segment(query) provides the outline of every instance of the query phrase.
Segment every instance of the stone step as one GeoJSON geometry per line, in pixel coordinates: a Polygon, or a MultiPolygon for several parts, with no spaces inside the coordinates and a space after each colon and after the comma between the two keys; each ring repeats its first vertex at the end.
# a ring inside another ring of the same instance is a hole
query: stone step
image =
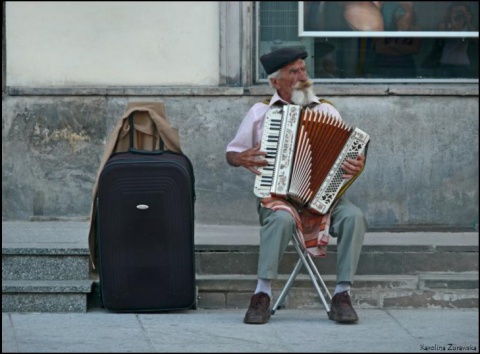
{"type": "MultiPolygon", "coordinates": [[[[357,276],[352,292],[352,300],[357,308],[414,308],[418,307],[465,308],[478,308],[478,291],[479,287],[478,272],[449,273],[439,272],[428,272],[414,275],[371,275],[357,276]]],[[[257,282],[256,275],[230,274],[228,275],[197,275],[196,280],[198,295],[197,308],[246,308],[257,282]]],[[[310,278],[306,275],[299,274],[296,279],[285,300],[284,306],[291,308],[318,308],[323,306],[310,278]]],[[[272,283],[273,293],[272,301],[276,301],[289,275],[282,274],[272,283]]],[[[97,279],[89,304],[89,308],[101,307],[99,284],[97,279]]],[[[335,277],[331,275],[321,276],[331,294],[335,286],[335,277]]]]}
{"type": "Polygon", "coordinates": [[[2,280],[2,312],[86,312],[88,308],[88,298],[91,296],[94,280],[2,280]]]}
{"type": "MultiPolygon", "coordinates": [[[[478,270],[478,232],[384,233],[367,233],[359,266],[356,297],[360,306],[445,306],[478,307],[478,273],[473,272],[478,270]]],[[[2,227],[2,311],[83,312],[99,303],[98,288],[98,275],[91,273],[89,267],[88,232],[89,222],[3,222],[2,227]]],[[[256,283],[256,272],[258,253],[258,227],[229,225],[197,225],[195,231],[195,256],[198,294],[198,307],[244,307],[248,302],[256,283]]],[[[286,302],[288,306],[310,306],[318,303],[317,295],[305,274],[300,273],[286,302]]],[[[336,240],[331,238],[327,258],[313,258],[331,290],[334,286],[334,277],[336,266],[336,240]]],[[[299,258],[290,246],[280,265],[280,278],[275,284],[275,292],[279,290],[299,258]]]]}
{"type": "MultiPolygon", "coordinates": [[[[355,277],[354,289],[362,288],[379,290],[403,289],[479,289],[479,276],[478,272],[462,272],[458,273],[450,272],[424,272],[414,275],[360,275],[355,277]]],[[[196,281],[200,291],[251,291],[256,285],[257,277],[253,275],[237,274],[231,274],[229,275],[196,275],[196,281]]],[[[309,276],[304,274],[297,274],[294,285],[298,288],[308,288],[312,287],[312,282],[309,276]]],[[[280,273],[279,278],[273,281],[272,286],[279,289],[283,287],[289,275],[280,273]]],[[[329,289],[333,289],[336,284],[334,275],[325,275],[321,274],[322,278],[329,289]]]]}
{"type": "Polygon", "coordinates": [[[74,254],[69,250],[65,250],[64,254],[56,252],[52,254],[47,250],[41,250],[41,252],[36,252],[32,253],[22,252],[19,254],[14,254],[6,252],[2,253],[2,280],[65,280],[88,279],[90,275],[89,256],[85,252],[74,254]]]}
{"type": "MultiPolygon", "coordinates": [[[[465,245],[453,246],[419,245],[385,245],[364,245],[357,270],[358,275],[379,274],[414,274],[418,272],[430,272],[434,271],[447,272],[464,272],[478,270],[478,246],[465,245]]],[[[232,246],[213,248],[215,247],[198,246],[195,253],[196,269],[198,274],[256,274],[258,258],[258,246],[232,246]]],[[[325,258],[312,257],[317,268],[322,270],[322,274],[336,274],[337,250],[336,245],[330,245],[325,258]]],[[[279,273],[288,274],[297,262],[298,256],[291,245],[289,246],[279,265],[279,273]]]]}
{"type": "MultiPolygon", "coordinates": [[[[478,272],[454,273],[437,273],[433,272],[414,275],[379,275],[357,276],[352,293],[352,300],[357,308],[366,308],[443,307],[448,308],[478,308],[478,272]]],[[[8,280],[2,282],[2,312],[82,312],[101,306],[98,281],[89,280],[40,281],[24,280],[8,280]]],[[[198,308],[240,308],[245,307],[256,285],[256,277],[252,275],[235,274],[231,275],[197,275],[196,280],[198,291],[198,308]]],[[[321,306],[318,296],[309,277],[299,273],[285,301],[284,305],[290,308],[317,308],[321,306]]],[[[273,292],[274,300],[278,297],[289,275],[281,275],[273,283],[273,292]]],[[[335,285],[334,275],[324,275],[322,278],[331,293],[335,285]]]]}
{"type": "MultiPolygon", "coordinates": [[[[457,246],[423,246],[365,245],[360,258],[357,274],[361,275],[376,274],[413,274],[417,272],[437,271],[448,272],[462,272],[478,270],[478,246],[461,245],[457,246]]],[[[87,248],[2,248],[2,280],[51,280],[88,279],[90,274],[89,265],[89,253],[87,248]]],[[[241,246],[229,245],[209,246],[197,245],[195,252],[196,273],[200,275],[209,274],[256,274],[258,255],[258,246],[241,246]]],[[[336,274],[336,245],[329,246],[327,257],[323,258],[313,258],[314,262],[318,268],[322,270],[322,274],[336,274]]],[[[290,245],[279,266],[279,273],[288,274],[297,261],[298,256],[290,245]]]]}
{"type": "MultiPolygon", "coordinates": [[[[357,275],[380,274],[392,275],[413,274],[420,272],[464,272],[478,270],[478,246],[399,246],[381,245],[379,246],[364,246],[357,271],[357,275]]],[[[60,280],[89,279],[90,274],[88,249],[28,248],[2,248],[2,280],[60,280]]],[[[200,275],[215,274],[242,274],[252,275],[256,274],[258,255],[258,246],[231,246],[207,247],[198,244],[195,253],[196,273],[200,275]]],[[[314,263],[323,274],[336,274],[336,246],[330,246],[326,258],[313,258],[314,263]]],[[[297,262],[298,256],[290,245],[279,266],[279,273],[288,274],[297,262]]]]}
{"type": "MultiPolygon", "coordinates": [[[[469,308],[478,308],[478,272],[469,272],[465,273],[422,273],[415,275],[373,275],[357,276],[352,292],[352,300],[356,307],[363,308],[393,308],[416,307],[469,308]]],[[[253,290],[256,286],[256,277],[249,275],[211,275],[209,276],[197,276],[197,283],[199,295],[198,308],[247,308],[253,290]]],[[[317,308],[323,306],[310,278],[306,275],[299,274],[296,279],[284,302],[284,306],[291,308],[317,308]]],[[[281,275],[272,283],[273,291],[273,302],[277,299],[289,275],[281,275]]],[[[335,276],[331,275],[321,276],[332,295],[335,285],[335,276]]]]}

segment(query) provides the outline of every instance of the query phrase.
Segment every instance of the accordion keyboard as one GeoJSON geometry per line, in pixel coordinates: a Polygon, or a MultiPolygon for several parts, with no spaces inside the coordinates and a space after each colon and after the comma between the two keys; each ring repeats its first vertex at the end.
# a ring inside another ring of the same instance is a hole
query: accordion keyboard
{"type": "Polygon", "coordinates": [[[260,198],[269,197],[274,176],[275,168],[275,157],[276,157],[282,130],[282,119],[281,108],[275,108],[268,113],[264,123],[263,131],[264,131],[262,138],[260,150],[265,152],[268,154],[264,157],[268,161],[268,165],[258,169],[260,173],[256,178],[254,188],[254,194],[260,198]]]}

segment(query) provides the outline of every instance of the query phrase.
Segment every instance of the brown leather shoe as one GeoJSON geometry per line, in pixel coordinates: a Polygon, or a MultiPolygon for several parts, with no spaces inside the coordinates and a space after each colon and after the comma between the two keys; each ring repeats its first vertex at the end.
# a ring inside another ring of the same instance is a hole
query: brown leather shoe
{"type": "Polygon", "coordinates": [[[251,297],[250,304],[244,318],[244,323],[251,324],[262,324],[267,323],[271,315],[270,304],[270,299],[269,295],[263,292],[259,292],[251,297]]]}
{"type": "Polygon", "coordinates": [[[330,311],[328,314],[329,319],[337,322],[344,323],[352,323],[358,321],[358,316],[355,310],[353,309],[348,291],[343,291],[345,292],[338,293],[334,295],[331,302],[330,311]]]}

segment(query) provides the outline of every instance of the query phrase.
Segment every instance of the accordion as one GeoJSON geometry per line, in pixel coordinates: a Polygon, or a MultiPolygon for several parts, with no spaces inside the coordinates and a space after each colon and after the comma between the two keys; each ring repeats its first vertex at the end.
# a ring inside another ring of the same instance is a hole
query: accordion
{"type": "Polygon", "coordinates": [[[323,112],[315,111],[295,105],[287,105],[279,107],[273,107],[267,114],[265,119],[260,150],[267,152],[265,158],[268,162],[267,166],[259,168],[260,175],[255,176],[254,194],[261,198],[272,196],[284,198],[306,207],[312,212],[319,214],[325,214],[333,204],[345,191],[359,174],[349,179],[344,179],[341,165],[348,158],[354,159],[365,151],[369,141],[369,135],[357,128],[351,126],[323,112]]]}

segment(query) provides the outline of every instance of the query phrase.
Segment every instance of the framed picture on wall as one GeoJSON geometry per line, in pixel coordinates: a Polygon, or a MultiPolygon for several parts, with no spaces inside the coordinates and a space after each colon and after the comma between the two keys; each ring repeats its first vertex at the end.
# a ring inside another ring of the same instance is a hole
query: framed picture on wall
{"type": "Polygon", "coordinates": [[[453,1],[431,2],[427,1],[300,1],[298,11],[299,37],[396,37],[400,36],[405,37],[478,37],[478,1],[472,1],[461,2],[453,1]]]}

